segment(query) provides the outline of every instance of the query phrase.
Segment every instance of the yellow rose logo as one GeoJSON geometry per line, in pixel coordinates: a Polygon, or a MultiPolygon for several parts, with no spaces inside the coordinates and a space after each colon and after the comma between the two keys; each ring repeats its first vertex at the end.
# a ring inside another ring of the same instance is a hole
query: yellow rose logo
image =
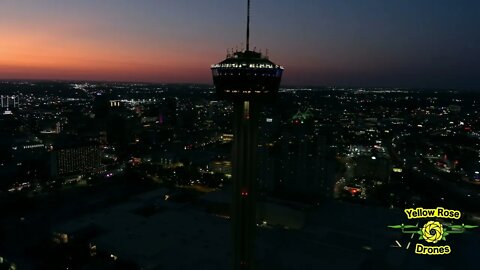
{"type": "Polygon", "coordinates": [[[443,228],[441,223],[437,221],[429,221],[423,226],[422,231],[423,238],[428,242],[433,243],[437,243],[441,238],[442,240],[443,232],[443,228]]]}
{"type": "MultiPolygon", "coordinates": [[[[415,243],[415,254],[439,255],[450,254],[452,250],[449,245],[442,246],[437,243],[441,240],[446,241],[447,236],[465,233],[467,230],[480,227],[476,225],[460,224],[450,224],[442,225],[442,222],[431,220],[430,221],[426,220],[424,225],[419,225],[419,222],[415,225],[406,224],[388,225],[389,228],[400,229],[403,234],[411,234],[410,240],[416,235],[418,235],[418,240],[423,240],[429,243],[438,244],[436,245],[423,245],[419,243],[415,243]]],[[[412,208],[404,210],[408,219],[433,218],[450,219],[459,219],[461,215],[461,212],[457,210],[450,210],[439,207],[432,209],[426,209],[419,207],[415,209],[412,208]]],[[[395,240],[397,245],[394,247],[402,247],[399,241],[395,240]]],[[[410,245],[410,241],[405,248],[408,249],[410,245]]]]}

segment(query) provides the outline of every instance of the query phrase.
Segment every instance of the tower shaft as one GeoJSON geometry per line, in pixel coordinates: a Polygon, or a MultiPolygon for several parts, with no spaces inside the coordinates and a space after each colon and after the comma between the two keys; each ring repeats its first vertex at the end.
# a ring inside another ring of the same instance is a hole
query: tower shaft
{"type": "Polygon", "coordinates": [[[254,254],[256,222],[256,212],[255,208],[256,200],[256,194],[255,181],[257,140],[259,104],[250,101],[235,101],[234,106],[234,132],[233,155],[233,196],[232,211],[231,215],[232,219],[232,227],[234,251],[233,256],[234,269],[238,270],[243,269],[254,269],[254,254]]]}
{"type": "Polygon", "coordinates": [[[254,254],[256,223],[256,165],[256,156],[259,110],[261,104],[266,104],[275,99],[279,91],[283,68],[262,56],[261,52],[250,51],[250,0],[247,0],[247,14],[246,47],[245,51],[228,54],[226,59],[217,64],[211,66],[213,80],[218,98],[234,101],[234,137],[232,161],[232,177],[233,195],[231,207],[233,250],[233,269],[254,269],[254,254]]]}

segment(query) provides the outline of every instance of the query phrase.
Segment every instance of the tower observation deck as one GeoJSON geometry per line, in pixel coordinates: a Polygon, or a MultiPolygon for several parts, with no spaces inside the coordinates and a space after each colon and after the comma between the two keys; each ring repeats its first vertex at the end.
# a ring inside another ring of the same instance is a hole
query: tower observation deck
{"type": "Polygon", "coordinates": [[[228,53],[226,59],[217,64],[211,66],[212,73],[217,95],[221,98],[232,100],[259,101],[267,101],[273,98],[277,95],[283,71],[283,67],[279,66],[269,60],[267,56],[263,56],[261,53],[250,50],[249,42],[250,38],[250,0],[247,0],[247,20],[246,43],[246,50],[232,53],[228,53]]]}
{"type": "Polygon", "coordinates": [[[283,67],[275,64],[260,53],[246,50],[248,51],[236,52],[226,57],[228,58],[217,64],[212,66],[213,81],[215,86],[217,95],[222,98],[236,100],[247,100],[251,101],[260,100],[264,101],[275,97],[278,91],[283,71],[283,67]]]}
{"type": "Polygon", "coordinates": [[[250,0],[247,0],[247,35],[246,50],[228,54],[226,59],[217,64],[211,66],[212,74],[217,96],[222,99],[233,101],[234,105],[234,124],[233,131],[234,135],[232,157],[232,183],[233,189],[231,210],[233,249],[233,269],[255,269],[254,256],[256,221],[256,179],[255,175],[259,110],[262,104],[267,104],[277,96],[283,71],[283,67],[275,64],[260,53],[249,50],[250,20],[250,0]]]}

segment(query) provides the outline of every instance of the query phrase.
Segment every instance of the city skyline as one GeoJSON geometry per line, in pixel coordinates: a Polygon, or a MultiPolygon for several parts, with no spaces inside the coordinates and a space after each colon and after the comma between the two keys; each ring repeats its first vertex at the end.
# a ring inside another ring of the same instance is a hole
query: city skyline
{"type": "MultiPolygon", "coordinates": [[[[193,0],[171,1],[144,1],[140,6],[128,1],[103,1],[99,4],[92,1],[7,1],[2,4],[0,24],[0,79],[21,79],[161,82],[168,83],[182,82],[211,83],[209,68],[213,59],[223,58],[227,48],[241,49],[244,34],[243,11],[243,1],[227,3],[218,0],[206,1],[200,5],[193,0]]],[[[287,0],[278,1],[265,0],[254,2],[252,46],[263,52],[268,48],[271,55],[289,69],[284,78],[284,85],[341,85],[479,89],[477,81],[478,74],[480,34],[474,28],[480,22],[476,15],[480,9],[480,4],[473,1],[432,1],[392,3],[369,1],[358,3],[351,1],[310,1],[298,6],[287,0]]]]}
{"type": "Polygon", "coordinates": [[[465,0],[456,1],[306,0],[239,0],[235,1],[155,0],[132,1],[126,0],[2,0],[0,8],[0,270],[102,269],[107,270],[204,269],[364,269],[473,268],[480,230],[480,122],[478,105],[480,100],[480,34],[479,3],[465,0]]]}
{"type": "MultiPolygon", "coordinates": [[[[220,100],[209,85],[183,84],[148,85],[132,83],[0,82],[0,94],[4,99],[0,114],[0,245],[0,270],[15,264],[17,269],[96,269],[109,270],[132,269],[229,269],[233,256],[230,226],[235,222],[235,215],[230,209],[236,176],[233,146],[241,140],[233,129],[232,115],[241,116],[232,101],[220,100]],[[5,103],[5,96],[19,101],[5,103]]],[[[253,114],[248,114],[250,126],[258,119],[257,157],[257,218],[255,228],[255,263],[258,269],[306,269],[313,266],[323,269],[372,269],[371,265],[380,265],[382,269],[418,269],[419,264],[433,269],[438,262],[416,253],[416,245],[427,242],[390,227],[401,223],[416,226],[407,220],[404,210],[421,207],[425,209],[440,207],[461,212],[461,220],[443,220],[442,226],[480,226],[480,139],[478,111],[479,92],[349,88],[312,88],[312,91],[280,91],[274,103],[253,114]]],[[[469,230],[464,235],[439,241],[438,245],[450,245],[452,253],[439,258],[446,267],[455,266],[467,269],[476,263],[475,249],[478,245],[478,229],[469,230]]],[[[252,198],[251,189],[239,194],[252,198]]],[[[420,219],[419,228],[429,221],[420,219]]]]}

